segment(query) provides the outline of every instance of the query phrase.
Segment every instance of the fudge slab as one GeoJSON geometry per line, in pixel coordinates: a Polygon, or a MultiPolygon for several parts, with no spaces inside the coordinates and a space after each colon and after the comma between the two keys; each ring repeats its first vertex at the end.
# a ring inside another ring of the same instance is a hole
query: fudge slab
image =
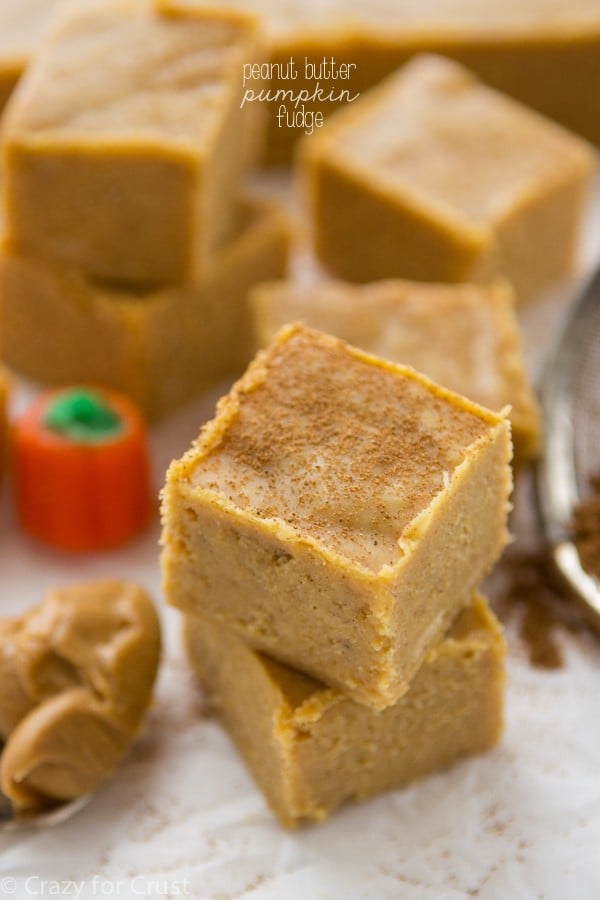
{"type": "Polygon", "coordinates": [[[321,821],[347,800],[361,800],[404,785],[446,767],[465,756],[487,750],[497,742],[502,731],[505,647],[500,625],[481,597],[475,597],[443,639],[430,651],[407,692],[395,705],[379,713],[356,703],[337,691],[250,648],[234,633],[206,617],[186,617],[186,640],[189,658],[208,699],[217,712],[281,823],[289,828],[307,820],[321,821]]]}
{"type": "Polygon", "coordinates": [[[256,357],[244,376],[220,402],[216,415],[182,459],[171,464],[163,496],[163,573],[166,599],[185,612],[210,615],[237,632],[253,646],[344,691],[358,701],[380,709],[393,704],[404,693],[427,652],[444,633],[498,557],[506,540],[506,518],[511,482],[511,441],[507,420],[441,388],[413,370],[380,360],[329,336],[295,325],[283,329],[270,347],[256,357]]]}
{"type": "MultiPolygon", "coordinates": [[[[567,5],[561,0],[432,0],[423,3],[412,0],[305,0],[284,3],[280,0],[228,0],[228,6],[263,13],[273,65],[271,91],[314,91],[315,81],[305,77],[305,59],[317,66],[333,57],[339,65],[356,65],[349,80],[342,82],[325,78],[321,83],[325,90],[348,87],[352,94],[367,91],[417,53],[428,52],[449,56],[474,70],[484,81],[600,145],[600,92],[589,88],[600,81],[600,6],[596,0],[575,0],[567,5]],[[296,62],[298,78],[292,82],[286,76],[290,57],[296,62]]],[[[292,105],[281,96],[270,104],[267,149],[269,163],[289,162],[296,142],[304,136],[303,128],[279,127],[276,116],[281,102],[291,111],[292,105]]],[[[318,111],[327,116],[339,107],[335,102],[308,100],[304,105],[311,114],[318,111]]],[[[202,5],[205,0],[178,0],[189,7],[202,5]]]]}
{"type": "Polygon", "coordinates": [[[240,109],[243,60],[260,58],[257,22],[226,10],[184,15],[158,14],[142,0],[108,0],[88,8],[69,8],[43,44],[6,114],[3,143],[7,228],[16,245],[36,255],[76,265],[93,277],[143,287],[197,279],[206,273],[216,247],[231,231],[240,181],[252,160],[260,110],[250,106],[240,109]]]}
{"type": "Polygon", "coordinates": [[[311,327],[334,335],[375,355],[416,368],[440,384],[498,412],[509,404],[516,464],[536,456],[539,446],[540,418],[539,408],[527,376],[520,331],[515,313],[514,293],[508,283],[499,281],[489,285],[444,285],[397,281],[378,282],[362,286],[333,281],[308,285],[283,282],[258,285],[251,297],[258,346],[266,346],[285,323],[300,321],[311,327]]]}
{"type": "Polygon", "coordinates": [[[582,216],[597,158],[587,143],[481,83],[459,65],[442,57],[420,56],[355,103],[328,120],[326,125],[303,143],[303,161],[318,255],[335,276],[351,281],[363,282],[394,277],[443,282],[485,281],[500,273],[512,282],[520,299],[536,294],[571,273],[575,259],[582,216]]]}
{"type": "Polygon", "coordinates": [[[239,233],[221,250],[212,273],[197,285],[181,284],[145,293],[114,289],[88,279],[82,271],[21,253],[6,239],[0,245],[0,357],[9,365],[32,379],[51,385],[94,383],[119,389],[131,397],[151,421],[167,415],[226,375],[240,375],[253,353],[252,329],[247,301],[248,290],[262,280],[285,275],[290,234],[287,218],[276,204],[249,203],[240,221],[239,233]]]}

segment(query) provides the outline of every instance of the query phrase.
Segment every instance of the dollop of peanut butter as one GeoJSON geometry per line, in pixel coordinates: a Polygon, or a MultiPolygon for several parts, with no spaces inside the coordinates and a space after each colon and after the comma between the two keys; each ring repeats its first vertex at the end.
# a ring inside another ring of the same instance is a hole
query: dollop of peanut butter
{"type": "Polygon", "coordinates": [[[16,808],[36,809],[92,793],[116,770],[139,731],[151,700],[160,654],[160,626],[154,605],[142,587],[128,582],[108,580],[52,590],[41,604],[21,617],[0,622],[0,740],[5,742],[0,761],[0,787],[16,808]]]}

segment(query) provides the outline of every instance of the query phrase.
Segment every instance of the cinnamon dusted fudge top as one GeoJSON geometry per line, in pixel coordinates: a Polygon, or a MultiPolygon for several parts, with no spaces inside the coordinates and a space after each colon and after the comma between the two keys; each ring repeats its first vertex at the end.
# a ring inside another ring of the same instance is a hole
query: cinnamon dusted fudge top
{"type": "Polygon", "coordinates": [[[464,222],[477,229],[500,221],[531,194],[558,183],[577,169],[591,167],[594,154],[585,142],[509,98],[483,85],[463,67],[443,57],[421,54],[358,101],[334,116],[306,145],[326,150],[352,174],[366,173],[373,184],[406,202],[434,209],[449,222],[464,222]]]}
{"type": "Polygon", "coordinates": [[[7,130],[29,140],[43,142],[51,135],[53,140],[90,140],[97,141],[159,140],[168,135],[170,141],[200,150],[210,143],[232,90],[239,91],[242,61],[253,54],[257,38],[258,22],[234,11],[213,9],[197,15],[160,15],[147,0],[89,0],[82,6],[68,5],[36,59],[36,63],[9,115],[7,130]]]}
{"type": "Polygon", "coordinates": [[[246,374],[219,404],[217,417],[204,430],[184,460],[187,476],[196,488],[223,499],[261,519],[284,522],[301,538],[309,538],[374,573],[402,559],[402,533],[434,500],[448,490],[455,469],[498,429],[507,427],[505,419],[441,388],[410,369],[396,366],[352,348],[343,342],[295,324],[283,330],[268,350],[258,355],[246,374]]]}

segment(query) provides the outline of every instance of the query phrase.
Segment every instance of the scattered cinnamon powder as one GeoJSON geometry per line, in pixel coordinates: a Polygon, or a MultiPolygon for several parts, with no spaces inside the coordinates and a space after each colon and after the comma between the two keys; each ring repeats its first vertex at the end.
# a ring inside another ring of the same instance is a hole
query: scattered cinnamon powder
{"type": "Polygon", "coordinates": [[[573,518],[573,538],[578,551],[582,566],[590,574],[600,577],[600,475],[596,475],[589,481],[594,493],[582,502],[574,511],[573,518]]]}
{"type": "Polygon", "coordinates": [[[564,658],[559,639],[560,630],[578,631],[582,626],[574,607],[565,594],[552,570],[543,547],[536,545],[526,550],[513,546],[507,552],[502,563],[504,587],[498,592],[494,605],[500,618],[507,621],[514,616],[519,616],[519,634],[528,649],[530,662],[535,667],[547,669],[558,669],[564,666],[564,658]]]}

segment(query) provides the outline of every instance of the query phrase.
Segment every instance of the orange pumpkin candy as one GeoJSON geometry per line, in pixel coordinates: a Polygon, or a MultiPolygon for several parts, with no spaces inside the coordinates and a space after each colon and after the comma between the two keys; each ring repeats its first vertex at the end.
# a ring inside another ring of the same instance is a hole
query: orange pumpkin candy
{"type": "Polygon", "coordinates": [[[33,536],[58,549],[75,552],[99,551],[116,547],[138,534],[149,522],[154,505],[150,483],[150,470],[146,428],[140,413],[130,400],[116,392],[103,389],[68,388],[49,391],[41,395],[15,424],[13,434],[13,458],[18,512],[22,527],[33,536]]]}

